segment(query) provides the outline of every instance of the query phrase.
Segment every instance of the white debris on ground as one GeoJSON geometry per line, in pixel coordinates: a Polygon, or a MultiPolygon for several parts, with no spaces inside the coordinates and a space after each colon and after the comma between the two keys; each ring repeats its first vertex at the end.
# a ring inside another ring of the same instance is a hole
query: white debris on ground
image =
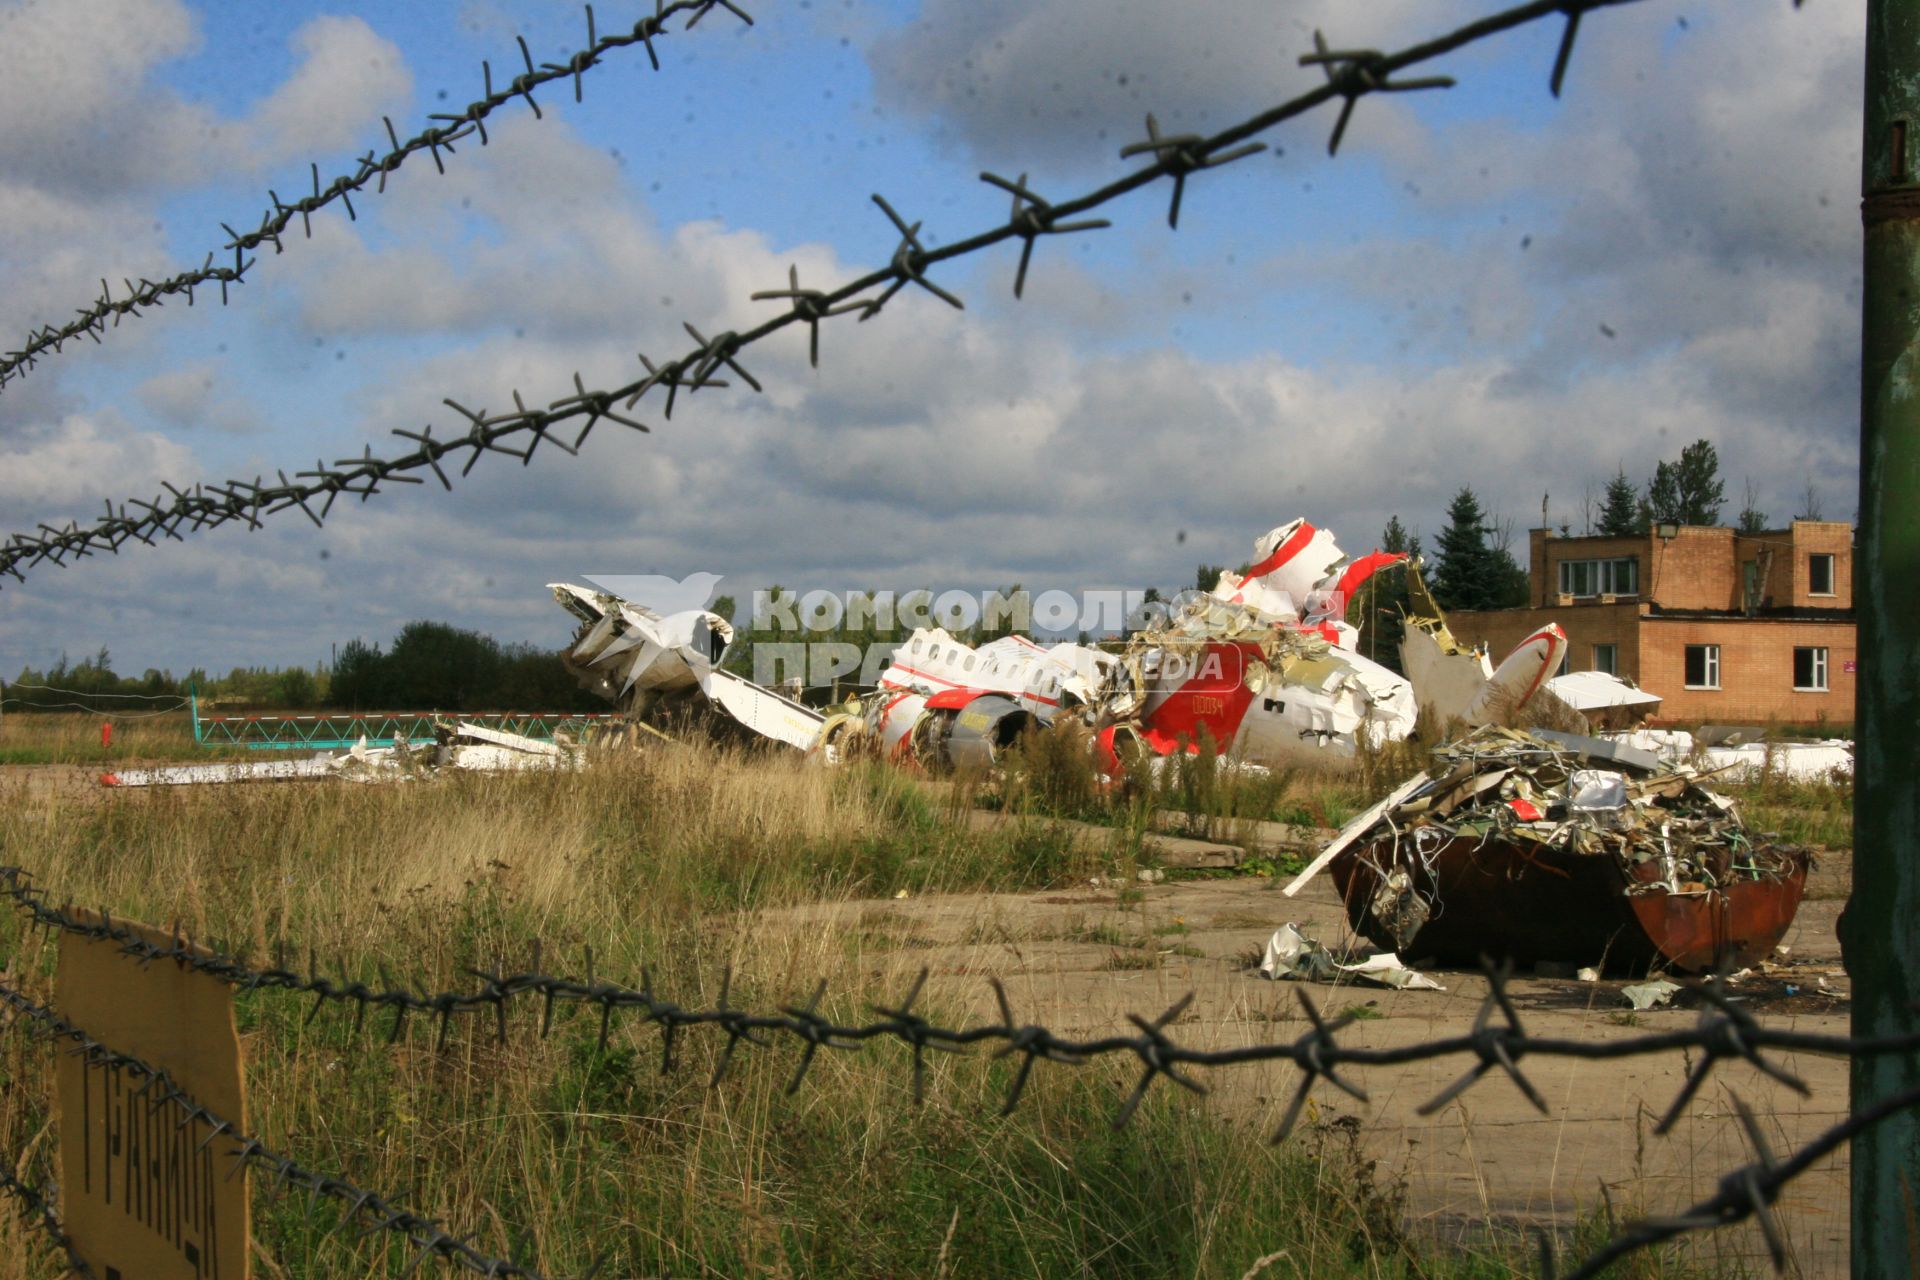
{"type": "Polygon", "coordinates": [[[1722,771],[1719,776],[1727,781],[1748,782],[1768,775],[1799,783],[1850,779],[1853,771],[1853,742],[1844,739],[1767,741],[1722,740],[1709,745],[1685,730],[1642,729],[1603,736],[1652,753],[1673,764],[1691,764],[1702,772],[1722,771]]]}
{"type": "Polygon", "coordinates": [[[1266,944],[1258,971],[1267,978],[1336,983],[1345,975],[1353,979],[1394,989],[1445,991],[1444,987],[1429,977],[1408,967],[1393,953],[1382,952],[1354,964],[1339,964],[1324,945],[1306,935],[1292,922],[1288,922],[1273,933],[1266,944]]]}
{"type": "Polygon", "coordinates": [[[338,779],[373,783],[406,781],[448,769],[474,772],[555,771],[580,768],[583,758],[580,749],[564,739],[545,741],[464,722],[441,726],[442,740],[429,745],[374,748],[364,738],[347,752],[305,758],[116,770],[99,776],[103,786],[132,788],[270,781],[338,779]]]}

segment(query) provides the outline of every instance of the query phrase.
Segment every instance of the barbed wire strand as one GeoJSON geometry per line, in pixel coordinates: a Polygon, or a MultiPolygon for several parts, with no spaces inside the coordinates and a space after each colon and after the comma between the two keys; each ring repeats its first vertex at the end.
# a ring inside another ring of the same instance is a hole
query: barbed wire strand
{"type": "Polygon", "coordinates": [[[114,698],[148,701],[170,701],[185,704],[187,699],[179,695],[150,695],[131,692],[103,691],[84,691],[37,684],[0,681],[0,690],[28,690],[62,694],[79,697],[114,698]]]}
{"type": "MultiPolygon", "coordinates": [[[[166,1072],[133,1055],[110,1048],[49,1008],[0,980],[0,1001],[19,1024],[35,1030],[50,1042],[71,1041],[70,1052],[82,1057],[84,1068],[120,1068],[146,1081],[132,1096],[146,1096],[179,1110],[178,1128],[198,1121],[210,1129],[202,1147],[222,1138],[231,1144],[225,1155],[234,1162],[228,1177],[249,1166],[269,1176],[276,1192],[305,1191],[310,1214],[322,1198],[346,1205],[340,1223],[360,1226],[363,1235],[389,1231],[407,1239],[414,1254],[404,1273],[410,1274],[429,1257],[441,1259],[479,1275],[504,1280],[544,1280],[538,1272],[513,1261],[488,1256],[428,1218],[402,1207],[399,1199],[363,1189],[346,1178],[309,1169],[246,1134],[241,1124],[200,1104],[171,1080],[166,1072]]],[[[41,1221],[46,1230],[58,1231],[58,1223],[48,1213],[41,1221]]],[[[598,1270],[597,1262],[586,1277],[598,1270]]]]}
{"type": "Polygon", "coordinates": [[[1152,183],[1172,179],[1169,223],[1176,225],[1187,176],[1250,156],[1265,147],[1251,137],[1336,99],[1343,105],[1328,148],[1336,153],[1355,104],[1369,94],[1447,87],[1450,77],[1396,80],[1398,72],[1506,31],[1557,15],[1567,20],[1550,83],[1557,93],[1564,78],[1581,18],[1587,13],[1643,0],[1532,0],[1397,52],[1327,48],[1323,38],[1300,62],[1324,68],[1325,83],[1214,135],[1163,135],[1149,114],[1146,140],[1122,148],[1122,157],[1148,156],[1149,163],[1086,195],[1060,203],[1049,202],[1021,182],[982,172],[982,180],[1011,193],[1015,211],[1007,222],[932,249],[919,236],[923,223],[908,220],[879,192],[871,198],[900,237],[888,264],[829,291],[804,288],[791,267],[787,288],[759,291],[754,300],[785,301],[788,308],[749,330],[708,334],[682,322],[696,346],[662,364],[639,352],[645,377],[609,388],[589,390],[579,372],[573,374],[574,392],[532,409],[515,389],[513,411],[496,413],[448,398],[442,402],[464,422],[465,431],[435,437],[432,424],[390,432],[418,447],[395,458],[377,458],[368,443],[361,456],[268,477],[196,483],[189,490],[164,481],[153,499],[106,500],[104,515],[94,523],[38,524],[38,534],[14,533],[0,547],[0,573],[24,582],[24,569],[118,550],[130,540],[145,544],[243,520],[251,531],[262,527],[261,517],[297,508],[320,528],[342,494],[366,501],[388,483],[424,484],[415,471],[429,471],[449,491],[453,482],[441,463],[463,453],[462,478],[490,451],[528,462],[543,442],[575,456],[602,420],[644,433],[652,428],[627,413],[655,390],[664,392],[663,416],[670,421],[678,393],[729,387],[717,374],[730,373],[758,392],[762,386],[738,360],[744,349],[795,323],[808,326],[810,358],[818,360],[820,321],[842,315],[871,319],[910,284],[958,309],[964,301],[929,278],[930,267],[1016,238],[1023,243],[1015,288],[1021,290],[1034,243],[1039,237],[1093,230],[1105,220],[1084,221],[1079,216],[1152,183]],[[569,442],[554,430],[583,418],[569,442]]]}
{"type": "Polygon", "coordinates": [[[162,710],[146,711],[120,711],[105,709],[77,703],[45,703],[16,699],[0,699],[0,708],[15,707],[27,712],[54,711],[78,711],[117,721],[133,721],[162,718],[178,715],[187,705],[184,701],[178,706],[162,710]]]}
{"type": "MultiPolygon", "coordinates": [[[[1463,1054],[1473,1055],[1476,1065],[1419,1109],[1425,1115],[1439,1110],[1497,1068],[1540,1110],[1547,1104],[1518,1066],[1524,1056],[1611,1060],[1687,1049],[1701,1052],[1655,1129],[1666,1133],[1720,1062],[1740,1060],[1805,1096],[1805,1082],[1761,1053],[1768,1049],[1842,1056],[1907,1052],[1920,1047],[1920,1033],[1865,1039],[1763,1026],[1715,980],[1695,987],[1703,1007],[1693,1028],[1598,1041],[1533,1036],[1526,1032],[1500,969],[1488,968],[1490,992],[1468,1033],[1384,1048],[1343,1045],[1334,1036],[1355,1020],[1350,1014],[1326,1021],[1303,990],[1295,989],[1312,1030],[1294,1041],[1204,1051],[1175,1043],[1164,1030],[1185,1008],[1184,1000],[1150,1023],[1135,1015],[1139,1035],[1074,1040],[1016,1022],[1004,991],[996,985],[1003,1023],[963,1029],[936,1028],[910,1012],[920,984],[894,1009],[875,1008],[883,1020],[859,1025],[833,1024],[816,1013],[823,991],[778,1015],[750,1014],[727,1006],[728,975],[723,975],[720,1003],[713,1009],[689,1009],[656,995],[647,969],[637,990],[596,977],[592,947],[585,949],[585,979],[538,972],[540,945],[533,943],[534,972],[468,971],[479,986],[434,992],[397,986],[384,976],[378,989],[344,974],[337,981],[322,974],[312,951],[305,975],[288,967],[285,947],[271,968],[253,968],[240,959],[211,952],[181,933],[160,944],[101,913],[92,919],[52,905],[21,867],[0,865],[0,891],[33,926],[107,942],[144,965],[163,960],[212,976],[243,991],[277,991],[313,997],[309,1024],[330,1004],[353,1007],[356,1032],[371,1012],[391,1014],[385,1039],[397,1043],[412,1015],[436,1021],[438,1046],[444,1047],[455,1018],[492,1017],[496,1039],[506,1039],[508,1006],[530,1000],[541,1005],[541,1035],[550,1031],[556,1006],[586,1006],[599,1010],[598,1048],[605,1049],[614,1013],[634,1013],[663,1030],[662,1070],[672,1067],[675,1035],[685,1028],[716,1025],[728,1034],[727,1052],[761,1032],[790,1033],[810,1048],[792,1085],[796,1089],[817,1047],[845,1048],[888,1035],[925,1049],[952,1050],[997,1040],[1000,1055],[1019,1053],[1029,1068],[1036,1059],[1074,1062],[1105,1055],[1133,1053],[1146,1071],[1128,1109],[1161,1073],[1192,1090],[1199,1087],[1175,1069],[1288,1059],[1304,1073],[1275,1140],[1289,1133],[1311,1086],[1322,1078],[1363,1101],[1365,1093],[1338,1075],[1340,1067],[1397,1065],[1463,1054]]],[[[1025,1071],[1009,1091],[1008,1110],[1017,1103],[1025,1071]]]]}
{"type": "MultiPolygon", "coordinates": [[[[385,1040],[396,1044],[413,1014],[437,1020],[436,1051],[444,1049],[455,1018],[491,1014],[495,1039],[507,1041],[509,1005],[530,997],[541,1005],[540,1035],[550,1034],[557,1005],[598,1008],[597,1051],[605,1052],[616,1012],[631,1012],[662,1028],[660,1072],[674,1070],[676,1035],[689,1028],[715,1026],[726,1034],[709,1084],[722,1081],[741,1042],[768,1048],[768,1032],[798,1041],[801,1052],[786,1092],[798,1091],[821,1049],[850,1050],[877,1039],[893,1039],[913,1049],[911,1087],[916,1104],[924,1095],[925,1051],[957,1053],[994,1044],[993,1058],[1019,1057],[1001,1114],[1015,1110],[1035,1064],[1042,1060],[1078,1066],[1106,1056],[1133,1055],[1142,1072],[1114,1118],[1115,1127],[1125,1126],[1160,1077],[1198,1095],[1209,1091],[1183,1069],[1289,1060],[1302,1074],[1272,1140],[1279,1143],[1292,1132],[1314,1085],[1323,1079],[1363,1103],[1366,1090],[1339,1072],[1345,1066],[1384,1066],[1470,1054],[1476,1061],[1462,1076],[1416,1110],[1422,1115],[1435,1114],[1497,1068],[1544,1115],[1551,1109],[1519,1066],[1524,1057],[1608,1060],[1685,1050],[1701,1054],[1654,1130],[1667,1134],[1718,1063],[1738,1059],[1804,1096],[1810,1092],[1805,1082],[1761,1053],[1765,1048],[1851,1057],[1909,1053],[1920,1047],[1920,1033],[1861,1039],[1765,1027],[1724,991],[1720,979],[1693,988],[1704,1003],[1694,1027],[1599,1042],[1529,1035],[1506,989],[1510,971],[1488,966],[1489,992],[1469,1033],[1388,1047],[1343,1045],[1335,1035],[1357,1020],[1350,1014],[1327,1020],[1302,988],[1294,991],[1311,1029],[1296,1039],[1207,1051],[1179,1044],[1167,1032],[1194,999],[1185,995],[1156,1018],[1128,1015],[1138,1034],[1075,1039],[1017,1020],[1003,984],[991,982],[1003,1021],[963,1028],[940,1027],[912,1011],[928,975],[924,969],[897,1006],[872,1005],[879,1021],[841,1025],[818,1012],[827,984],[821,981],[808,1000],[773,1014],[754,1014],[730,1006],[731,970],[722,974],[720,999],[713,1009],[690,1009],[656,995],[647,969],[637,990],[597,978],[589,947],[584,981],[536,972],[510,975],[469,969],[479,988],[432,993],[321,976],[312,960],[304,978],[281,962],[271,969],[253,969],[236,959],[207,953],[184,937],[160,945],[113,921],[103,910],[95,921],[49,905],[19,868],[0,866],[0,887],[33,924],[119,945],[120,952],[143,963],[171,960],[244,989],[313,995],[309,1025],[330,1002],[352,1006],[356,1036],[371,1010],[392,1012],[385,1040]]],[[[1905,1108],[1903,1103],[1857,1117],[1821,1136],[1816,1153],[1776,1166],[1763,1145],[1757,1163],[1728,1176],[1718,1197],[1678,1219],[1638,1225],[1635,1248],[1693,1229],[1760,1216],[1773,1245],[1771,1219],[1764,1217],[1780,1187],[1863,1126],[1905,1108]]]]}
{"type": "Polygon", "coordinates": [[[242,233],[222,222],[229,241],[220,250],[233,252],[233,266],[214,266],[215,251],[208,252],[202,265],[160,281],[123,279],[124,297],[116,298],[103,277],[100,296],[63,326],[41,325],[20,347],[0,358],[0,390],[32,368],[38,360],[85,335],[98,344],[107,326],[141,316],[143,308],[161,307],[167,298],[183,294],[192,307],[196,289],[218,283],[223,306],[229,301],[229,286],[241,284],[257,260],[246,255],[271,242],[277,256],[285,250],[282,239],[297,215],[307,238],[311,238],[311,215],[338,201],[351,220],[358,220],[350,197],[375,182],[375,194],[383,193],[388,175],[397,171],[412,154],[427,151],[441,175],[446,172],[441,153],[456,154],[455,143],[476,135],[483,146],[488,143],[485,121],[496,109],[523,98],[537,117],[542,114],[532,90],[571,77],[576,101],[582,101],[582,77],[608,54],[635,44],[644,45],[654,71],[662,69],[653,41],[671,33],[666,21],[684,11],[691,14],[681,31],[690,30],[715,7],[724,8],[751,27],[753,18],[730,0],[655,0],[654,13],[621,32],[599,36],[592,5],[586,5],[587,42],[561,62],[535,65],[524,37],[516,36],[525,70],[496,91],[489,61],[482,60],[484,94],[459,113],[432,113],[427,118],[440,122],[401,142],[390,117],[382,117],[391,148],[382,155],[370,150],[360,157],[354,175],[339,175],[323,189],[317,163],[310,165],[312,194],[288,203],[269,188],[272,207],[262,212],[257,230],[242,233]]]}
{"type": "Polygon", "coordinates": [[[1629,1254],[1688,1233],[1731,1225],[1752,1218],[1759,1225],[1776,1273],[1786,1271],[1789,1255],[1786,1240],[1771,1210],[1783,1189],[1793,1179],[1861,1133],[1899,1113],[1920,1106],[1920,1086],[1890,1096],[1822,1132],[1785,1161],[1777,1161],[1751,1109],[1737,1096],[1731,1097],[1742,1129],[1756,1159],[1722,1176],[1716,1193],[1673,1218],[1639,1220],[1630,1224],[1585,1259],[1574,1271],[1559,1276],[1549,1236],[1540,1236],[1542,1280],[1595,1280],[1613,1263],[1629,1254]]]}
{"type": "Polygon", "coordinates": [[[0,1163],[0,1193],[16,1201],[21,1217],[45,1236],[52,1247],[64,1253],[68,1272],[92,1280],[95,1274],[63,1229],[54,1207],[54,1188],[43,1190],[26,1183],[9,1168],[0,1163]]]}
{"type": "Polygon", "coordinates": [[[0,709],[11,706],[27,711],[75,710],[118,720],[136,720],[158,718],[175,715],[192,705],[190,699],[180,695],[149,695],[129,692],[81,691],[28,683],[8,683],[0,680],[0,709]],[[171,704],[165,707],[139,710],[104,707],[89,703],[65,701],[49,702],[33,698],[5,697],[7,693],[21,690],[57,694],[65,697],[110,700],[116,699],[154,703],[162,702],[171,704]]]}

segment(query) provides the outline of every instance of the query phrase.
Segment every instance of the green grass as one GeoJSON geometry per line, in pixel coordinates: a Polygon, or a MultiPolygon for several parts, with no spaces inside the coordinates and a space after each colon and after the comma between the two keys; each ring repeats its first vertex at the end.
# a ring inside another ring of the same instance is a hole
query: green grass
{"type": "MultiPolygon", "coordinates": [[[[533,1258],[547,1275],[576,1275],[601,1258],[601,1275],[1237,1277],[1276,1252],[1287,1256],[1261,1274],[1383,1280],[1475,1280],[1513,1274],[1526,1249],[1501,1239],[1470,1250],[1420,1244],[1402,1234],[1403,1207],[1354,1146],[1325,1134],[1271,1146],[1264,1131],[1172,1088],[1156,1088],[1125,1130],[1111,1123],[1139,1068],[1117,1057],[1079,1066],[1038,1062],[1018,1110],[999,1116],[1019,1059],[930,1054],[925,1103],[912,1105],[909,1053],[891,1041],[821,1055],[797,1092],[787,1093],[800,1054],[794,1041],[741,1047],[725,1080],[707,1087],[724,1039],[710,1028],[682,1033],[676,1071],[661,1073],[659,1029],[620,1014],[602,1050],[594,1011],[562,1007],[544,1039],[534,1001],[513,1010],[504,1044],[486,1015],[455,1023],[443,1049],[430,1019],[410,1018],[392,1047],[384,1014],[356,1034],[351,1010],[258,990],[235,1000],[249,1065],[249,1125],[266,1143],[308,1165],[395,1194],[492,1255],[533,1258]]],[[[529,966],[537,939],[547,969],[580,975],[590,945],[597,974],[634,986],[645,968],[661,993],[692,1007],[712,1007],[729,966],[735,1007],[775,1011],[829,980],[823,1013],[861,1022],[908,987],[922,960],[864,899],[963,888],[1023,889],[1083,882],[1089,865],[1038,822],[973,834],[884,769],[821,770],[792,759],[670,748],[558,777],[449,778],[407,786],[256,787],[81,798],[51,794],[0,807],[0,859],[33,867],[54,899],[97,903],[263,959],[284,943],[302,967],[310,945],[331,977],[408,982],[427,990],[469,985],[468,970],[529,966]]],[[[336,1209],[278,1195],[254,1180],[261,1276],[399,1276],[414,1259],[401,1240],[337,1229],[336,1209]]],[[[47,1124],[53,1053],[19,1034],[0,1030],[0,1157],[35,1182],[52,1173],[47,1124]]],[[[0,967],[38,998],[47,998],[57,944],[0,912],[0,967]]],[[[0,1280],[46,1280],[58,1271],[41,1242],[10,1213],[0,1215],[0,1280]]],[[[1131,968],[1164,960],[1140,915],[1135,929],[1088,929],[1131,968]]],[[[915,1012],[955,1022],[953,975],[937,975],[915,1012]]]]}
{"type": "Polygon", "coordinates": [[[1795,782],[1774,776],[1755,783],[1716,786],[1738,802],[1741,815],[1754,833],[1774,833],[1779,840],[1789,843],[1814,845],[1830,849],[1852,849],[1853,839],[1853,789],[1850,782],[1795,782]]]}

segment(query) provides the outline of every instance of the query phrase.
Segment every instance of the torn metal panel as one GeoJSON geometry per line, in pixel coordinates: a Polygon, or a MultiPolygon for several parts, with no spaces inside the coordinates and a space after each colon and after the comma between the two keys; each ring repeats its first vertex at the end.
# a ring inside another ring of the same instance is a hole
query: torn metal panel
{"type": "MultiPolygon", "coordinates": [[[[1097,762],[1110,778],[1124,769],[1123,749],[1163,756],[1211,748],[1246,766],[1279,766],[1345,761],[1362,748],[1404,739],[1412,733],[1424,696],[1412,681],[1361,656],[1358,630],[1343,619],[1347,599],[1377,572],[1407,563],[1404,554],[1376,552],[1350,560],[1327,531],[1295,519],[1257,538],[1246,574],[1223,572],[1212,591],[1192,594],[1141,631],[1104,645],[1042,644],[1027,636],[1006,636],[975,647],[938,626],[917,629],[893,650],[876,688],[815,714],[788,698],[716,671],[732,633],[724,620],[697,609],[665,617],[604,591],[558,583],[551,590],[581,624],[563,659],[581,682],[637,718],[695,706],[709,707],[760,735],[836,759],[861,752],[931,770],[996,763],[1027,728],[1069,720],[1084,726],[1097,762]]],[[[1539,688],[1566,643],[1556,628],[1546,628],[1495,669],[1481,655],[1455,645],[1436,611],[1430,626],[1415,620],[1413,654],[1433,659],[1415,667],[1440,683],[1444,706],[1479,719],[1507,719],[1550,697],[1539,688]]],[[[1431,605],[1415,572],[1409,580],[1431,605]]]]}
{"type": "Polygon", "coordinates": [[[1582,723],[1578,711],[1552,692],[1550,679],[1564,658],[1568,639],[1558,626],[1550,622],[1525,638],[1495,667],[1484,647],[1465,644],[1454,636],[1424,580],[1417,561],[1406,570],[1410,607],[1404,626],[1400,651],[1403,667],[1416,689],[1420,710],[1438,727],[1458,721],[1471,728],[1489,724],[1582,723]]]}
{"type": "Polygon", "coordinates": [[[571,645],[561,653],[562,661],[583,687],[621,704],[632,696],[697,688],[705,691],[707,675],[717,666],[733,637],[733,626],[717,614],[694,609],[664,617],[606,592],[569,584],[548,584],[557,601],[582,621],[571,645]]]}
{"type": "Polygon", "coordinates": [[[1611,735],[1613,739],[1651,753],[1674,763],[1697,763],[1704,768],[1719,771],[1730,781],[1749,781],[1768,775],[1793,781],[1822,782],[1850,778],[1853,771],[1853,742],[1844,739],[1732,742],[1707,745],[1684,730],[1639,730],[1611,735]]]}
{"type": "Polygon", "coordinates": [[[1410,608],[1404,622],[1400,653],[1402,666],[1415,688],[1420,709],[1435,726],[1466,719],[1469,707],[1492,678],[1495,671],[1484,648],[1464,644],[1455,638],[1416,565],[1407,569],[1407,586],[1410,608]]]}
{"type": "Polygon", "coordinates": [[[561,654],[563,664],[585,688],[613,702],[637,722],[652,714],[693,705],[714,711],[749,732],[805,751],[815,747],[828,717],[781,694],[718,668],[735,634],[729,621],[704,609],[692,609],[664,616],[607,592],[569,584],[549,584],[556,600],[581,622],[572,643],[561,654]]]}
{"type": "Polygon", "coordinates": [[[803,751],[816,747],[828,717],[824,714],[730,672],[715,670],[708,675],[707,692],[713,703],[749,731],[803,751]]]}
{"type": "Polygon", "coordinates": [[[1322,943],[1307,936],[1291,921],[1275,931],[1266,944],[1258,971],[1267,978],[1335,983],[1343,977],[1400,990],[1446,990],[1441,984],[1405,965],[1396,954],[1383,952],[1356,963],[1340,964],[1322,943]]]}
{"type": "Polygon", "coordinates": [[[1636,972],[1658,967],[1702,972],[1726,963],[1750,964],[1767,956],[1789,928],[1804,891],[1809,858],[1803,849],[1754,843],[1732,802],[1702,786],[1705,775],[1602,739],[1486,727],[1435,749],[1433,766],[1355,822],[1316,864],[1330,868],[1354,927],[1377,944],[1407,954],[1472,965],[1484,954],[1518,961],[1599,964],[1636,972]]]}
{"type": "Polygon", "coordinates": [[[1293,621],[1326,615],[1329,605],[1327,596],[1338,582],[1333,570],[1345,560],[1330,534],[1301,518],[1269,531],[1255,542],[1253,561],[1244,577],[1224,570],[1211,593],[1222,602],[1245,605],[1270,618],[1293,621]]]}
{"type": "Polygon", "coordinates": [[[443,769],[483,772],[568,769],[580,767],[580,749],[563,740],[546,741],[465,722],[450,723],[437,722],[435,742],[417,748],[403,740],[390,747],[371,747],[364,738],[348,751],[295,760],[282,759],[221,764],[119,770],[99,776],[104,786],[133,787],[216,785],[242,782],[337,779],[364,782],[392,782],[427,776],[443,769]]]}
{"type": "Polygon", "coordinates": [[[203,785],[259,781],[278,781],[325,778],[335,772],[333,759],[325,756],[304,760],[281,759],[217,764],[121,769],[99,775],[99,782],[102,786],[135,788],[161,786],[203,785]]]}
{"type": "Polygon", "coordinates": [[[1566,636],[1557,624],[1547,623],[1524,639],[1504,658],[1483,687],[1468,704],[1464,718],[1469,725],[1503,724],[1524,725],[1528,707],[1535,699],[1552,696],[1543,693],[1542,686],[1549,675],[1557,670],[1568,646],[1566,636]]]}
{"type": "Polygon", "coordinates": [[[1585,713],[1623,708],[1633,710],[1641,714],[1649,714],[1661,704],[1661,697],[1643,690],[1624,678],[1603,671],[1575,671],[1548,679],[1547,688],[1573,709],[1585,713]]]}

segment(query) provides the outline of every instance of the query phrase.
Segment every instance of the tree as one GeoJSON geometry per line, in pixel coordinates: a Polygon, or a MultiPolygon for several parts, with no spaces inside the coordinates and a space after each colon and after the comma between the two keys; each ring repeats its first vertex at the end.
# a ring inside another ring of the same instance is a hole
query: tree
{"type": "MultiPolygon", "coordinates": [[[[1348,607],[1347,620],[1361,630],[1360,647],[1367,657],[1394,671],[1400,671],[1399,645],[1403,635],[1404,615],[1408,599],[1406,574],[1411,571],[1403,565],[1390,567],[1375,573],[1362,585],[1348,607]]],[[[1410,536],[1396,514],[1389,518],[1379,549],[1417,559],[1420,553],[1419,538],[1410,536]]]]}
{"type": "Polygon", "coordinates": [[[279,707],[298,710],[306,709],[315,705],[317,690],[313,676],[303,668],[295,667],[279,672],[275,678],[272,699],[279,707]]]}
{"type": "Polygon", "coordinates": [[[417,621],[406,624],[392,642],[385,661],[391,685],[389,695],[417,707],[450,711],[483,709],[478,704],[496,699],[501,669],[499,644],[486,635],[437,622],[417,621]]]}
{"type": "Polygon", "coordinates": [[[1823,519],[1823,506],[1819,492],[1810,474],[1807,478],[1802,504],[1802,510],[1794,519],[1810,521],[1819,521],[1823,519]]]}
{"type": "Polygon", "coordinates": [[[1758,496],[1750,476],[1746,481],[1743,507],[1737,518],[1737,526],[1740,532],[1750,534],[1759,533],[1767,527],[1766,515],[1757,507],[1758,496]]]}
{"type": "Polygon", "coordinates": [[[386,698],[388,692],[384,681],[383,659],[379,645],[369,645],[356,638],[341,648],[333,671],[329,701],[336,707],[358,710],[370,709],[386,698]]]}
{"type": "Polygon", "coordinates": [[[1652,522],[1692,525],[1716,525],[1725,500],[1724,485],[1719,476],[1717,453],[1710,441],[1700,439],[1685,447],[1676,462],[1661,461],[1647,487],[1646,504],[1652,522]]]}
{"type": "Polygon", "coordinates": [[[1601,512],[1596,532],[1604,536],[1625,536],[1639,531],[1639,512],[1637,508],[1637,496],[1633,483],[1626,477],[1623,465],[1606,485],[1601,512]]]}
{"type": "Polygon", "coordinates": [[[1448,522],[1438,536],[1436,562],[1430,589],[1437,603],[1447,610],[1475,610],[1501,607],[1503,591],[1502,572],[1494,550],[1488,545],[1487,536],[1493,529],[1472,488],[1463,486],[1449,505],[1448,522]]]}

